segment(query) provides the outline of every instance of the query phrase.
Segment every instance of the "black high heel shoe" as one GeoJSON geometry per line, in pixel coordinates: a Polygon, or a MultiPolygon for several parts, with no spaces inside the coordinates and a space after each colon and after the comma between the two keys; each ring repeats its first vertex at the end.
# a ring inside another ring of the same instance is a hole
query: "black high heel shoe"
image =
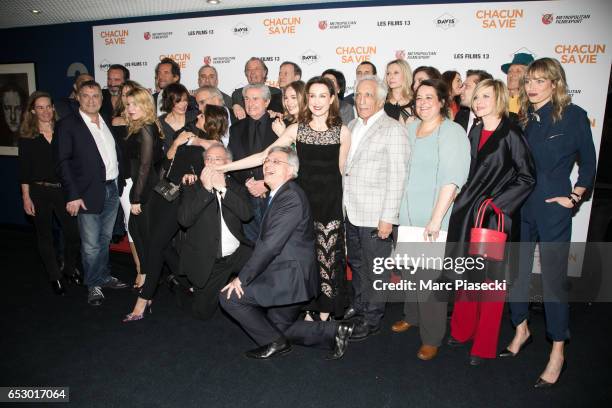
{"type": "Polygon", "coordinates": [[[566,369],[567,368],[567,364],[565,360],[564,361],[561,370],[557,379],[554,383],[552,383],[548,382],[540,377],[536,382],[534,385],[534,388],[541,389],[545,388],[549,388],[553,386],[558,383],[562,375],[566,369]]]}
{"type": "Polygon", "coordinates": [[[498,354],[498,357],[502,358],[509,357],[515,357],[526,347],[533,342],[533,338],[531,334],[521,345],[519,348],[519,350],[515,353],[511,351],[507,348],[498,354]]]}

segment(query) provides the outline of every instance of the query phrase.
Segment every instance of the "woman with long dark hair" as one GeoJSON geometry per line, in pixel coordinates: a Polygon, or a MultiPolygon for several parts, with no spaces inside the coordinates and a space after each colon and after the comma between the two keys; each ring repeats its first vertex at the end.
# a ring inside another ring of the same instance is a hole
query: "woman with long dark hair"
{"type": "Polygon", "coordinates": [[[65,209],[66,203],[59,180],[56,174],[51,144],[53,138],[55,121],[56,116],[51,96],[47,92],[36,91],[30,96],[20,129],[19,150],[20,179],[24,209],[27,215],[32,217],[36,230],[38,249],[53,289],[56,294],[61,295],[65,293],[64,284],[62,280],[63,275],[72,279],[76,283],[80,283],[80,278],[77,273],[76,264],[79,251],[79,236],[76,218],[70,216],[65,209]],[[60,222],[65,240],[65,262],[63,271],[59,268],[53,243],[52,226],[54,214],[60,222]]]}

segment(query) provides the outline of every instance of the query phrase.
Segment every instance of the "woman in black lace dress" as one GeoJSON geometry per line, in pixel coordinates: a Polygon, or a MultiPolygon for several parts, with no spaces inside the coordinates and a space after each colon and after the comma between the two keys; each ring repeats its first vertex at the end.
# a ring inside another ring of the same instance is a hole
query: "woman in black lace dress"
{"type": "Polygon", "coordinates": [[[343,125],[339,116],[338,100],[336,96],[334,86],[329,79],[321,77],[313,77],[306,85],[305,93],[307,109],[302,112],[299,122],[288,127],[281,137],[266,150],[222,167],[225,172],[260,166],[267,155],[267,150],[273,146],[289,146],[295,142],[300,164],[300,171],[297,181],[308,197],[314,219],[316,239],[316,254],[319,268],[321,291],[319,297],[310,305],[308,309],[319,311],[321,320],[327,320],[330,315],[342,316],[344,309],[344,296],[342,289],[344,285],[344,253],[342,202],[342,172],[350,146],[350,131],[343,125]]]}

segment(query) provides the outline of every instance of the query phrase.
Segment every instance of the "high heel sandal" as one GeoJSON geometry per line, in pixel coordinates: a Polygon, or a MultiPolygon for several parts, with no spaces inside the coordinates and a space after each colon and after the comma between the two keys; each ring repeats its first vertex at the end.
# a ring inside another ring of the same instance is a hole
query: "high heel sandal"
{"type": "Polygon", "coordinates": [[[526,347],[533,342],[533,338],[531,334],[530,335],[520,346],[517,352],[515,353],[511,351],[507,348],[498,354],[498,356],[502,358],[509,357],[515,357],[526,347]]]}
{"type": "Polygon", "coordinates": [[[152,302],[150,299],[146,304],[144,310],[142,314],[137,314],[131,313],[127,314],[123,320],[123,322],[129,322],[136,321],[144,319],[144,315],[148,312],[150,314],[152,314],[152,302]]]}
{"type": "Polygon", "coordinates": [[[549,388],[553,386],[558,383],[562,375],[566,369],[567,368],[567,364],[565,360],[564,361],[562,367],[556,381],[553,383],[551,383],[545,380],[540,377],[539,378],[534,385],[534,388],[542,389],[543,388],[549,388]]]}

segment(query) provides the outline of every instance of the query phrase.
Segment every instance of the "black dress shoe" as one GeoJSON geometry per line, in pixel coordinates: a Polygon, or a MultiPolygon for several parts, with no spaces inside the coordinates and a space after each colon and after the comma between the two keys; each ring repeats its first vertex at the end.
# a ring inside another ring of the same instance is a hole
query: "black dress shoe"
{"type": "Polygon", "coordinates": [[[329,354],[326,358],[326,360],[336,360],[342,358],[345,353],[348,346],[349,339],[353,332],[356,323],[350,322],[341,322],[338,326],[335,338],[335,343],[333,352],[329,354]]]}
{"type": "Polygon", "coordinates": [[[521,345],[517,353],[514,353],[507,348],[500,352],[498,356],[502,358],[509,357],[515,357],[527,346],[532,343],[533,339],[531,334],[521,345]]]}
{"type": "Polygon", "coordinates": [[[534,385],[534,388],[549,388],[553,386],[558,383],[561,377],[561,376],[566,369],[567,365],[565,361],[564,361],[558,378],[556,382],[552,383],[550,383],[540,377],[534,385]]]}
{"type": "Polygon", "coordinates": [[[129,286],[125,283],[116,278],[111,276],[108,282],[107,282],[100,287],[114,289],[123,289],[128,287],[129,286]]]}
{"type": "Polygon", "coordinates": [[[470,365],[473,366],[477,366],[481,364],[484,360],[483,358],[474,355],[470,355],[469,362],[470,365]]]}
{"type": "Polygon", "coordinates": [[[50,282],[53,290],[55,294],[61,296],[65,295],[65,289],[64,285],[61,280],[55,280],[50,282]]]}
{"type": "Polygon", "coordinates": [[[245,352],[245,357],[255,359],[267,359],[289,353],[292,348],[290,344],[287,340],[283,338],[268,344],[249,351],[245,352]]]}
{"type": "Polygon", "coordinates": [[[357,324],[354,329],[352,334],[349,339],[351,341],[360,341],[364,340],[368,337],[378,334],[381,331],[379,326],[374,327],[370,326],[365,321],[357,324]]]}
{"type": "Polygon", "coordinates": [[[82,277],[78,271],[76,271],[71,275],[67,275],[66,278],[69,282],[77,286],[81,286],[83,285],[83,281],[82,277]]]}
{"type": "Polygon", "coordinates": [[[460,347],[464,345],[464,343],[458,340],[451,336],[450,336],[447,341],[447,345],[451,347],[460,347]]]}

